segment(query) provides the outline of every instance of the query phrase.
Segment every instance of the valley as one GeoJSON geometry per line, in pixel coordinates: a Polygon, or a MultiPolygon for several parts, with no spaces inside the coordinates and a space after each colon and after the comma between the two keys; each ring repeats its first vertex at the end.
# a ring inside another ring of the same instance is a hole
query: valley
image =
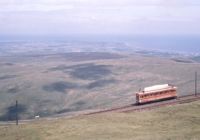
{"type": "Polygon", "coordinates": [[[187,57],[163,57],[155,55],[148,55],[135,52],[126,53],[112,52],[68,52],[50,53],[43,54],[36,51],[38,53],[18,53],[1,57],[0,62],[0,120],[2,121],[15,120],[15,101],[18,100],[19,104],[19,115],[20,119],[32,119],[37,115],[44,117],[52,116],[64,113],[67,115],[73,112],[80,111],[113,107],[134,103],[135,101],[135,94],[139,89],[156,84],[163,84],[168,83],[176,85],[178,88],[178,95],[185,95],[194,93],[194,74],[196,70],[200,74],[200,64],[197,62],[187,57]]]}

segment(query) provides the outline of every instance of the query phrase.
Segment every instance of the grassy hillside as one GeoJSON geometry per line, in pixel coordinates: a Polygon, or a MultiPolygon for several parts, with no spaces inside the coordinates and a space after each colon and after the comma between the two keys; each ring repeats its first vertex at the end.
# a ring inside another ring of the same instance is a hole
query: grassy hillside
{"type": "Polygon", "coordinates": [[[43,55],[10,56],[5,57],[1,57],[0,62],[0,120],[5,121],[14,119],[15,108],[14,107],[15,100],[18,100],[19,104],[19,115],[21,119],[34,118],[35,115],[45,116],[89,109],[94,109],[110,107],[134,103],[135,101],[135,92],[142,88],[156,84],[161,84],[170,83],[178,86],[178,94],[180,95],[189,94],[194,92],[194,72],[197,71],[200,73],[200,64],[197,63],[173,60],[165,58],[149,56],[144,56],[140,54],[130,54],[94,53],[69,53],[65,54],[43,55]]]}
{"type": "Polygon", "coordinates": [[[96,115],[86,116],[82,116],[74,118],[66,118],[48,121],[49,120],[38,120],[26,124],[22,124],[18,126],[13,125],[5,126],[0,126],[0,139],[3,140],[61,140],[65,139],[70,140],[134,140],[188,140],[196,140],[200,139],[200,102],[199,101],[192,103],[166,107],[148,111],[137,112],[131,113],[107,113],[96,115]]]}

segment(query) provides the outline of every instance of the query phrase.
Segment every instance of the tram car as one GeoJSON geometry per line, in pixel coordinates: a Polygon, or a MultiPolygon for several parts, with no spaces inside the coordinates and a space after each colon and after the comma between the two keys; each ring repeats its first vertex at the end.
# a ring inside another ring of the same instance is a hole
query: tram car
{"type": "Polygon", "coordinates": [[[157,101],[168,99],[177,98],[177,87],[176,87],[172,85],[166,84],[162,84],[164,85],[156,85],[149,87],[144,88],[144,90],[142,91],[138,91],[140,92],[136,93],[136,104],[141,104],[157,101]]]}

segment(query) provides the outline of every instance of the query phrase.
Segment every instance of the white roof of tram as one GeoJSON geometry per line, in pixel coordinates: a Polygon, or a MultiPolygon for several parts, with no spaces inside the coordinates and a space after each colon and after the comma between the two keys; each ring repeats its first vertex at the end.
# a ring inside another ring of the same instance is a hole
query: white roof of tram
{"type": "Polygon", "coordinates": [[[141,92],[139,93],[143,94],[146,93],[150,93],[158,91],[168,90],[174,88],[172,89],[176,89],[176,87],[168,84],[164,84],[160,85],[156,85],[144,88],[145,89],[141,92]]]}
{"type": "Polygon", "coordinates": [[[171,87],[167,84],[162,84],[164,85],[156,85],[149,87],[144,88],[144,92],[147,92],[157,90],[165,89],[171,87]]]}

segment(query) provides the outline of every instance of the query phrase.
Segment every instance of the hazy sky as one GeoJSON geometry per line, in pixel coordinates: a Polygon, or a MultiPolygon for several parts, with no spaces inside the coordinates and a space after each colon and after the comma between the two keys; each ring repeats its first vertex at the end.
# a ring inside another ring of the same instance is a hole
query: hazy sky
{"type": "Polygon", "coordinates": [[[58,35],[81,34],[147,34],[200,34],[200,0],[0,0],[0,35],[58,35]]]}

